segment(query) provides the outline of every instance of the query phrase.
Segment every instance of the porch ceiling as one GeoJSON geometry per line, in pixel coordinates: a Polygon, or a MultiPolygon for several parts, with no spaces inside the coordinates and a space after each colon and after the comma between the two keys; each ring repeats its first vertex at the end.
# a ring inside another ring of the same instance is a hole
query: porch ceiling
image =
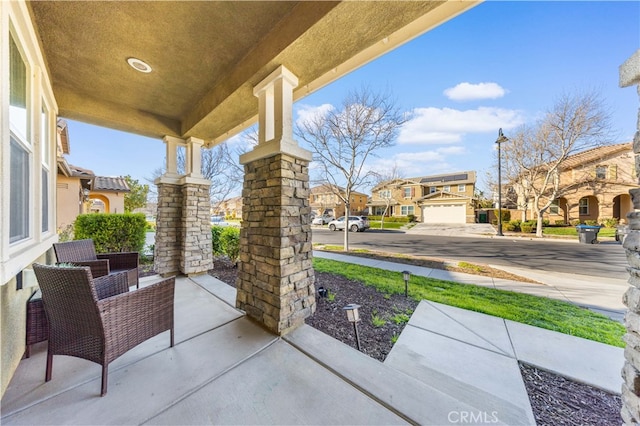
{"type": "Polygon", "coordinates": [[[218,143],[256,121],[258,103],[252,92],[253,87],[282,63],[299,77],[299,85],[293,96],[299,99],[367,62],[475,5],[478,1],[377,1],[373,2],[285,1],[196,1],[192,2],[120,1],[93,2],[79,1],[33,1],[28,3],[34,26],[39,36],[61,116],[152,137],[173,136],[202,138],[209,144],[218,143]],[[132,56],[149,64],[154,69],[149,75],[135,71],[125,61],[132,56]]]}

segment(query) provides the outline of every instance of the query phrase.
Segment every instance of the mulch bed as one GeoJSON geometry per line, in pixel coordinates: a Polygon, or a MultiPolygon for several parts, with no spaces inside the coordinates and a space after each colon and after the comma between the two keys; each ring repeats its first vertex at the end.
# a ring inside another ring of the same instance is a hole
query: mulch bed
{"type": "MultiPolygon", "coordinates": [[[[403,314],[410,316],[418,303],[410,299],[405,299],[403,295],[387,295],[379,292],[356,281],[349,280],[341,276],[327,273],[316,273],[316,289],[323,287],[329,291],[329,298],[318,297],[316,313],[305,321],[315,328],[355,348],[356,343],[353,325],[347,321],[343,307],[351,303],[359,304],[361,320],[358,325],[362,353],[383,362],[394,344],[394,336],[399,336],[406,323],[402,322],[403,314]],[[373,317],[380,320],[377,326],[373,324],[373,317]]],[[[601,390],[525,364],[519,364],[536,421],[539,426],[566,425],[622,425],[620,411],[622,406],[621,397],[601,390]]],[[[234,287],[238,269],[225,258],[215,258],[214,267],[209,274],[234,287]]],[[[431,262],[429,267],[434,267],[435,262],[431,262]]]]}

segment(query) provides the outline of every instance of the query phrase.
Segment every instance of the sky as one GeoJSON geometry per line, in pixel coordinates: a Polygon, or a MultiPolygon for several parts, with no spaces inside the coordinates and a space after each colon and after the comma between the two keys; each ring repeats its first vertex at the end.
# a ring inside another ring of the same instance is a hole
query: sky
{"type": "MultiPolygon", "coordinates": [[[[380,151],[366,165],[372,169],[389,171],[395,164],[404,178],[461,171],[476,170],[480,189],[488,186],[483,177],[495,164],[495,142],[500,127],[506,136],[522,124],[533,124],[562,94],[596,91],[610,112],[613,131],[611,143],[631,142],[636,129],[640,104],[638,93],[634,88],[619,88],[619,66],[640,47],[640,1],[561,2],[487,1],[298,101],[294,106],[294,120],[332,105],[338,107],[348,92],[366,86],[374,90],[391,94],[400,110],[408,114],[409,119],[401,129],[394,146],[380,151]]],[[[71,150],[68,163],[92,170],[100,176],[130,176],[146,184],[155,171],[164,165],[165,149],[162,141],[68,120],[71,150]]],[[[239,143],[237,136],[229,143],[239,143]]]]}

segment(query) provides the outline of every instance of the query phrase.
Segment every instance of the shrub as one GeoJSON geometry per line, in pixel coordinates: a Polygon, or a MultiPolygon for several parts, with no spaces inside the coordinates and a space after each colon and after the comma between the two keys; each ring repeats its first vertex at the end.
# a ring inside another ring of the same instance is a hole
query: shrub
{"type": "Polygon", "coordinates": [[[576,226],[582,223],[581,222],[579,219],[574,219],[570,221],[570,223],[572,226],[576,226]]]}
{"type": "Polygon", "coordinates": [[[138,252],[142,252],[145,242],[145,236],[146,222],[144,214],[140,213],[128,213],[118,214],[110,213],[100,214],[93,213],[79,215],[75,221],[74,236],[76,240],[89,238],[93,239],[96,251],[97,253],[116,252],[126,252],[131,251],[138,252]]]}
{"type": "Polygon", "coordinates": [[[220,241],[222,248],[223,253],[228,256],[231,261],[235,263],[239,257],[240,247],[240,229],[233,227],[225,227],[222,232],[220,236],[220,241]]]}
{"type": "MultiPolygon", "coordinates": [[[[503,222],[509,222],[511,219],[511,214],[509,210],[502,209],[504,210],[501,211],[502,215],[501,220],[503,222]]],[[[499,216],[500,210],[496,209],[495,208],[494,213],[496,218],[500,217],[499,216]]]]}
{"type": "Polygon", "coordinates": [[[598,221],[596,220],[587,220],[586,219],[585,224],[591,226],[596,226],[598,225],[598,221]]]}
{"type": "Polygon", "coordinates": [[[616,227],[619,223],[619,220],[615,218],[604,218],[602,221],[603,225],[608,228],[612,228],[616,227]]]}
{"type": "Polygon", "coordinates": [[[555,222],[554,222],[556,226],[562,226],[566,225],[565,221],[563,220],[555,220],[555,222]]]}
{"type": "Polygon", "coordinates": [[[527,222],[526,222],[521,225],[521,231],[524,233],[530,233],[533,231],[534,227],[534,225],[527,222]]]}
{"type": "Polygon", "coordinates": [[[408,222],[415,222],[416,218],[417,217],[413,214],[408,214],[410,215],[407,215],[408,222]]]}
{"type": "Polygon", "coordinates": [[[211,226],[212,240],[212,252],[214,256],[218,256],[224,254],[220,237],[224,228],[220,226],[211,226]]]}
{"type": "Polygon", "coordinates": [[[520,232],[521,230],[521,221],[519,220],[513,220],[503,224],[503,228],[507,231],[514,232],[520,232]]]}

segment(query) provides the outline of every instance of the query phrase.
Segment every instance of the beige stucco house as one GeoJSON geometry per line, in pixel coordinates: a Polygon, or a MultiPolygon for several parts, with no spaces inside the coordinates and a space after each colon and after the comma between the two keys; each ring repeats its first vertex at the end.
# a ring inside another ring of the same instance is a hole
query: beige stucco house
{"type": "MultiPolygon", "coordinates": [[[[345,189],[332,184],[322,184],[314,187],[310,189],[309,201],[312,212],[316,215],[328,214],[337,218],[345,215],[345,206],[343,200],[345,196],[345,189]]],[[[367,199],[367,195],[353,190],[350,195],[350,214],[360,215],[365,213],[367,199]]]]}
{"type": "Polygon", "coordinates": [[[57,119],[57,180],[55,192],[56,200],[56,225],[58,232],[62,232],[72,225],[78,215],[85,213],[124,213],[124,195],[131,190],[123,177],[109,177],[97,176],[90,170],[69,164],[65,157],[70,151],[69,133],[65,120],[57,119]]]}
{"type": "Polygon", "coordinates": [[[315,309],[309,198],[309,165],[312,154],[298,146],[292,131],[292,103],[479,3],[475,1],[419,2],[378,1],[350,2],[308,1],[272,2],[82,2],[17,0],[0,2],[0,206],[0,395],[4,393],[25,349],[26,303],[37,285],[31,267],[34,262],[53,263],[52,244],[57,241],[57,120],[58,116],[154,138],[166,155],[166,173],[156,180],[158,199],[155,268],[161,275],[205,273],[212,267],[209,189],[210,183],[201,173],[201,149],[213,147],[258,122],[258,145],[238,159],[245,169],[238,288],[236,306],[273,333],[284,334],[301,325],[315,309]],[[186,167],[183,173],[177,169],[177,151],[184,148],[186,167]]]}
{"type": "MultiPolygon", "coordinates": [[[[543,217],[553,223],[568,223],[591,221],[596,221],[600,224],[604,219],[613,218],[625,223],[628,212],[634,211],[629,190],[638,187],[632,143],[625,143],[603,146],[587,150],[568,157],[563,164],[560,173],[560,180],[561,196],[557,198],[543,217]]],[[[530,205],[526,217],[531,218],[537,217],[534,207],[530,205]]],[[[525,205],[520,194],[518,204],[520,206],[525,205]]],[[[515,186],[517,192],[522,192],[515,186]]]]}
{"type": "Polygon", "coordinates": [[[241,196],[237,197],[233,197],[222,201],[217,207],[212,209],[212,214],[217,215],[233,218],[242,218],[242,208],[243,206],[242,201],[243,201],[241,196]]]}
{"type": "Polygon", "coordinates": [[[476,179],[476,171],[465,171],[453,173],[394,180],[382,183],[373,188],[369,206],[373,215],[402,216],[414,215],[417,221],[427,223],[475,223],[475,200],[474,196],[476,179]]]}

